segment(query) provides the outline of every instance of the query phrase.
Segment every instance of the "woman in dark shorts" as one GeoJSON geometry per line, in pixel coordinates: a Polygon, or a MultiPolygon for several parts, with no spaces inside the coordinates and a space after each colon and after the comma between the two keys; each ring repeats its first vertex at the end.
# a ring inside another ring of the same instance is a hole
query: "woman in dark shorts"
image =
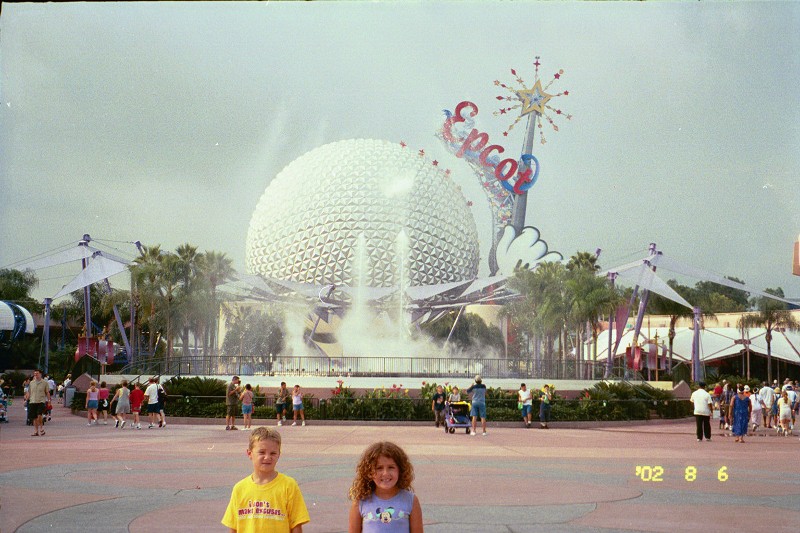
{"type": "Polygon", "coordinates": [[[99,387],[97,400],[98,400],[97,412],[98,414],[102,413],[103,421],[104,426],[108,424],[107,420],[109,408],[109,400],[110,392],[105,381],[101,381],[99,387]]]}

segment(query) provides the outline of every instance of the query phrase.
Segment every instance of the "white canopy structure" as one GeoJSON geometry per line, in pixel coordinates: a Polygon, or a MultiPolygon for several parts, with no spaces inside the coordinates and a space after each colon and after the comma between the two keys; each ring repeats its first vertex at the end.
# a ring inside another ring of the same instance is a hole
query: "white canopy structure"
{"type": "MultiPolygon", "coordinates": [[[[656,293],[693,310],[694,320],[692,339],[689,351],[693,372],[693,379],[699,379],[700,363],[703,359],[702,353],[702,329],[700,325],[701,308],[692,306],[657,275],[656,270],[666,270],[698,279],[708,281],[743,291],[755,295],[781,301],[791,306],[792,302],[746,285],[698,268],[689,266],[667,257],[657,250],[655,243],[650,243],[648,257],[608,270],[605,274],[611,279],[629,280],[634,283],[634,293],[629,305],[632,305],[640,289],[642,293],[635,325],[631,333],[630,345],[640,345],[639,338],[642,328],[642,323],[650,292],[656,293]]],[[[617,323],[612,338],[606,332],[603,346],[606,354],[610,352],[619,353],[621,348],[624,354],[625,346],[622,341],[626,333],[627,319],[630,309],[622,309],[625,320],[617,323]]],[[[610,375],[612,358],[606,357],[606,374],[610,375]]],[[[771,373],[771,364],[768,368],[768,377],[771,373]]]]}
{"type": "MultiPolygon", "coordinates": [[[[744,347],[742,340],[742,331],[738,328],[712,327],[699,329],[700,347],[700,361],[705,364],[740,355],[744,347]]],[[[782,361],[800,365],[800,332],[774,331],[771,343],[771,356],[782,361]]],[[[694,329],[689,327],[676,327],[673,343],[673,358],[679,361],[691,362],[694,329]]],[[[767,347],[765,337],[767,331],[763,328],[751,328],[745,331],[745,339],[750,341],[750,350],[755,353],[767,354],[767,347]]],[[[640,331],[639,345],[646,344],[657,335],[659,345],[663,347],[668,342],[669,328],[661,327],[640,331]]],[[[614,357],[624,357],[628,346],[633,342],[633,328],[627,328],[621,337],[614,357]]],[[[598,361],[606,361],[608,352],[608,329],[598,336],[598,361]]],[[[616,340],[616,336],[612,331],[612,346],[616,340]]]]}
{"type": "Polygon", "coordinates": [[[120,273],[127,271],[127,263],[121,263],[115,260],[110,259],[102,255],[96,254],[88,263],[86,267],[81,271],[79,275],[61,289],[52,299],[56,299],[113,276],[120,273]]]}
{"type": "MultiPolygon", "coordinates": [[[[84,290],[84,299],[87,350],[91,331],[91,317],[88,287],[97,282],[105,281],[107,289],[111,291],[108,278],[126,271],[130,261],[90,245],[92,238],[87,233],[76,245],[49,255],[15,265],[14,268],[21,270],[38,270],[77,261],[81,261],[82,268],[79,274],[62,288],[53,298],[45,298],[45,309],[43,342],[45,349],[45,372],[49,368],[49,336],[50,306],[53,300],[62,297],[79,290],[84,290]]],[[[132,352],[127,338],[122,320],[115,304],[114,309],[115,317],[129,357],[132,352]]],[[[135,323],[132,318],[131,324],[135,323]]]]}
{"type": "MultiPolygon", "coordinates": [[[[348,307],[355,298],[362,298],[366,305],[379,308],[396,297],[401,292],[401,287],[360,287],[321,285],[245,275],[237,275],[237,280],[223,285],[221,289],[242,296],[271,301],[282,301],[303,299],[328,309],[342,309],[348,307]]],[[[502,300],[514,295],[505,287],[507,276],[493,276],[495,277],[473,279],[436,285],[410,286],[403,289],[407,309],[415,318],[424,316],[428,311],[439,309],[450,309],[476,303],[484,303],[488,300],[502,300]]]]}

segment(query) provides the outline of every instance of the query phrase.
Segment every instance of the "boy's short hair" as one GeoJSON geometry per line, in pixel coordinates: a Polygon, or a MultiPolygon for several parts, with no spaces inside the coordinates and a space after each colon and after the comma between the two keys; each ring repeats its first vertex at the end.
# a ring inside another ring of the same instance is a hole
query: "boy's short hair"
{"type": "Polygon", "coordinates": [[[259,442],[265,440],[271,440],[277,443],[280,453],[281,447],[281,434],[274,428],[270,426],[262,426],[253,430],[249,438],[249,449],[252,450],[258,441],[259,442]]]}

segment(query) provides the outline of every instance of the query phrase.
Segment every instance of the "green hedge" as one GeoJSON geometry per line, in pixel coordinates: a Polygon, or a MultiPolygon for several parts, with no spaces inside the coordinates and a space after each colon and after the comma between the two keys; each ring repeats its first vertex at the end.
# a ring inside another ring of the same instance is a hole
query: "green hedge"
{"type": "MultiPolygon", "coordinates": [[[[671,392],[659,390],[645,385],[634,385],[623,383],[600,383],[589,389],[585,389],[578,399],[564,399],[555,395],[552,403],[551,420],[556,421],[608,421],[647,420],[654,416],[661,418],[681,418],[690,416],[693,411],[691,401],[675,399],[671,392]]],[[[422,398],[410,398],[407,391],[396,387],[366,391],[360,396],[341,384],[332,391],[334,397],[318,400],[311,395],[304,396],[305,418],[321,420],[341,420],[432,421],[431,398],[436,384],[426,384],[422,391],[422,398]]],[[[202,380],[198,378],[181,378],[168,381],[170,395],[165,404],[165,411],[168,416],[207,418],[225,418],[224,388],[225,383],[219,380],[202,380]],[[213,395],[192,395],[187,392],[218,393],[213,395]]],[[[521,421],[521,415],[517,405],[516,392],[490,388],[487,392],[487,419],[494,421],[521,421]]],[[[256,394],[253,418],[274,419],[276,414],[271,395],[256,394]]],[[[84,410],[86,392],[76,392],[71,407],[78,410],[84,410]]],[[[535,398],[533,404],[534,419],[538,419],[539,398],[535,398]]],[[[291,417],[291,405],[287,414],[291,417]]]]}

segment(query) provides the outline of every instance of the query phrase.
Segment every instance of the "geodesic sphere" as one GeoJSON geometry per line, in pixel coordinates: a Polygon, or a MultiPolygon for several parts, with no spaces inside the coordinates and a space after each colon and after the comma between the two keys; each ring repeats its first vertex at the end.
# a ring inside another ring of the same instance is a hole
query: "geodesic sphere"
{"type": "Polygon", "coordinates": [[[355,139],[336,142],[319,147],[298,158],[285,167],[266,188],[252,216],[246,241],[246,261],[248,272],[261,276],[307,283],[357,286],[360,278],[363,285],[377,287],[430,285],[475,278],[478,272],[479,242],[474,219],[461,192],[445,172],[414,150],[384,140],[355,139]]]}

